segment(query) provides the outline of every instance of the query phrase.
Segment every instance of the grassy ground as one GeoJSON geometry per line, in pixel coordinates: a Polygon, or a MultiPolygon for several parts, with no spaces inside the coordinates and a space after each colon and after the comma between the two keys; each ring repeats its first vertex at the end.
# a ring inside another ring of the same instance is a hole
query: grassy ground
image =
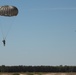
{"type": "Polygon", "coordinates": [[[39,73],[41,72],[36,73],[32,73],[26,72],[28,73],[0,73],[0,75],[76,75],[76,73],[39,73]]]}

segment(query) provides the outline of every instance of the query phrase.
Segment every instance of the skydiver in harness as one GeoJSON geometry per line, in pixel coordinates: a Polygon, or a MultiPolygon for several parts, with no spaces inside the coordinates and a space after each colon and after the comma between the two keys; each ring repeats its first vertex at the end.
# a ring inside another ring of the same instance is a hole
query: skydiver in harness
{"type": "Polygon", "coordinates": [[[6,42],[4,38],[2,41],[4,46],[5,46],[6,42]]]}

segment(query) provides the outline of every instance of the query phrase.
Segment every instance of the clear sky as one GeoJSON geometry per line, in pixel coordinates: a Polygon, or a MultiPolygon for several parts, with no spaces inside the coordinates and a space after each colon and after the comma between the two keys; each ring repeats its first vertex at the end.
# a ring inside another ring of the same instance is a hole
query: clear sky
{"type": "Polygon", "coordinates": [[[3,36],[0,30],[0,65],[76,65],[76,58],[75,60],[76,54],[76,0],[0,0],[0,6],[7,5],[12,5],[17,7],[19,11],[19,12],[18,16],[12,18],[12,20],[8,18],[2,17],[0,17],[0,25],[2,25],[4,29],[4,34],[6,35],[7,32],[10,27],[10,25],[12,25],[11,29],[6,39],[6,46],[4,47],[2,43],[3,37],[3,36]]]}

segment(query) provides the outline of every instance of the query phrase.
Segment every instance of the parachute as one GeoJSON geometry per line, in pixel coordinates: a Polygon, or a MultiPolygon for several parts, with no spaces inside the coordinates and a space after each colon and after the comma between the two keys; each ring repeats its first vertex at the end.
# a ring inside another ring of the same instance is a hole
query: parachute
{"type": "Polygon", "coordinates": [[[9,16],[7,17],[17,16],[18,12],[18,10],[15,6],[11,6],[5,5],[7,6],[1,6],[0,9],[0,16],[9,16]]]}
{"type": "MultiPolygon", "coordinates": [[[[10,29],[11,29],[11,26],[12,26],[11,21],[14,22],[11,20],[12,17],[17,16],[18,15],[18,8],[14,6],[11,6],[11,5],[0,6],[0,30],[1,30],[3,37],[3,40],[5,40],[10,29]],[[5,31],[7,27],[7,25],[9,25],[8,30],[7,31],[5,31]],[[4,23],[4,24],[1,24],[1,20],[2,20],[2,23],[4,23]],[[8,32],[4,35],[5,32],[8,32]],[[5,17],[7,17],[7,19],[5,17]],[[11,18],[8,17],[11,17],[11,18]],[[8,24],[5,24],[8,23],[8,24]],[[10,25],[9,24],[10,23],[10,25]],[[3,29],[3,28],[5,28],[3,29]],[[6,26],[6,27],[5,27],[6,26]],[[5,32],[4,31],[5,31],[5,32]]],[[[13,18],[13,19],[15,19],[13,18]]]]}

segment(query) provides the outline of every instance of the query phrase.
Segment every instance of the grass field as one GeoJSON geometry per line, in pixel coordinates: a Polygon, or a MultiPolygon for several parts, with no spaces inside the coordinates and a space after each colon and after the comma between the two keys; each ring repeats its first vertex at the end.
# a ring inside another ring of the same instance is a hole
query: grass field
{"type": "Polygon", "coordinates": [[[29,73],[0,73],[0,75],[76,75],[76,73],[39,73],[41,72],[37,73],[31,73],[27,72],[29,73]]]}

